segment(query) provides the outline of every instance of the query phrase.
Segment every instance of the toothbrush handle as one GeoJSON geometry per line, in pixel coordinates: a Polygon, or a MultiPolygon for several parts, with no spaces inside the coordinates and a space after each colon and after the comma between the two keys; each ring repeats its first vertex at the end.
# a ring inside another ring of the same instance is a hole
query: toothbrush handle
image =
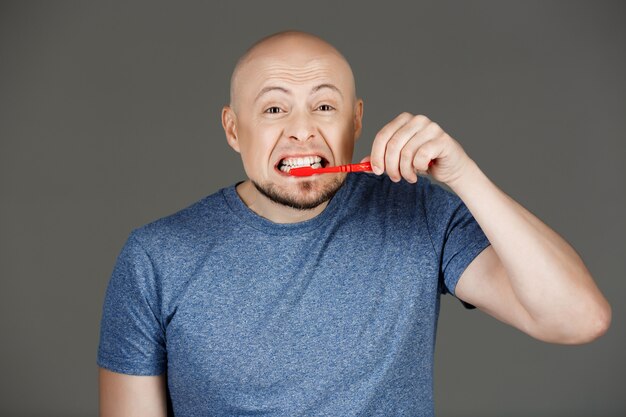
{"type": "Polygon", "coordinates": [[[369,162],[364,162],[366,163],[352,164],[341,166],[341,172],[356,172],[371,171],[371,163],[369,162]]]}

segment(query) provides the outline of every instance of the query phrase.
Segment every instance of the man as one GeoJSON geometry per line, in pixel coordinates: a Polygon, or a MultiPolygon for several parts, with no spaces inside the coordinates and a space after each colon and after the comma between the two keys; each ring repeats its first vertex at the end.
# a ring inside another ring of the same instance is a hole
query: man
{"type": "Polygon", "coordinates": [[[580,258],[562,238],[491,183],[452,137],[425,116],[402,113],[377,133],[369,158],[375,173],[334,174],[294,177],[287,172],[296,165],[333,166],[351,163],[354,145],[361,132],[363,101],[357,98],[351,67],[335,48],[313,35],[288,31],[268,37],[252,47],[239,61],[231,79],[231,102],[221,113],[228,144],[241,155],[247,180],[212,195],[179,212],[134,231],[124,247],[110,281],[104,306],[99,353],[101,415],[166,415],[166,386],[176,415],[433,415],[432,366],[440,293],[448,293],[541,341],[568,344],[588,343],[603,334],[610,324],[611,310],[580,258]],[[458,196],[448,192],[416,174],[426,174],[448,185],[458,196]]]}

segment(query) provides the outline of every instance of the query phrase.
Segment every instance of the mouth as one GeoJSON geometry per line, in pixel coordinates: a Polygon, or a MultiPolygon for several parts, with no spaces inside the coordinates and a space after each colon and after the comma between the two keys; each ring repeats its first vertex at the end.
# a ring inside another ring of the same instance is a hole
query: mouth
{"type": "Polygon", "coordinates": [[[287,176],[292,168],[303,167],[310,167],[314,169],[325,167],[328,165],[328,161],[324,158],[318,155],[307,155],[309,156],[293,157],[287,157],[282,159],[277,163],[275,167],[280,173],[287,176]]]}

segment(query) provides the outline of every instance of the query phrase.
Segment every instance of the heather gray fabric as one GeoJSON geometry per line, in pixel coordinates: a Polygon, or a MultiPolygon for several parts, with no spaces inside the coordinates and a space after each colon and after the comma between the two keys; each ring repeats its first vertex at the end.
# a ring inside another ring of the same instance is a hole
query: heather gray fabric
{"type": "Polygon", "coordinates": [[[430,416],[434,414],[432,385],[434,344],[441,292],[453,292],[462,271],[490,243],[459,198],[421,177],[417,184],[391,182],[388,177],[353,173],[321,214],[307,222],[278,225],[256,215],[244,205],[232,185],[182,210],[133,231],[118,259],[107,290],[102,319],[97,365],[124,374],[157,375],[167,371],[171,399],[176,416],[272,415],[277,416],[430,416]]]}

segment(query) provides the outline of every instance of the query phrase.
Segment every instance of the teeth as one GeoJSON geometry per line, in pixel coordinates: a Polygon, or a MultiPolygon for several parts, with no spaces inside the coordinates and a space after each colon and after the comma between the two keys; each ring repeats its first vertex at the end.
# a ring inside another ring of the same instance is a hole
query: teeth
{"type": "Polygon", "coordinates": [[[284,172],[288,173],[291,168],[300,167],[310,166],[315,169],[322,167],[321,162],[322,158],[319,156],[308,156],[304,157],[292,158],[287,158],[283,159],[279,165],[279,169],[284,172]]]}
{"type": "MultiPolygon", "coordinates": [[[[280,167],[280,170],[288,173],[292,168],[296,168],[291,166],[285,165],[284,165],[280,167]]],[[[315,163],[310,166],[310,167],[314,169],[317,169],[322,167],[323,166],[319,163],[315,163]]],[[[307,166],[306,164],[305,166],[307,166]]]]}

